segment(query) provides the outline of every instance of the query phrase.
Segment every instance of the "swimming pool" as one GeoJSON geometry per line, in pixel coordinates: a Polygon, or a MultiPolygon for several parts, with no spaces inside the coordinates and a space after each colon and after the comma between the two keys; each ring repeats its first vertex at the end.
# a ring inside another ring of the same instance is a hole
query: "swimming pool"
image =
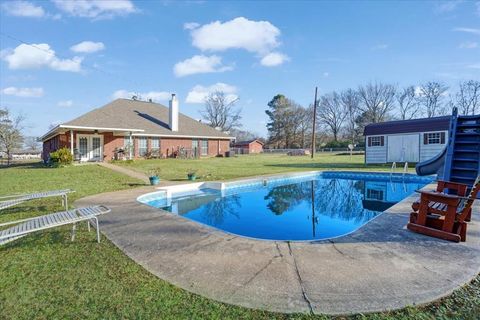
{"type": "Polygon", "coordinates": [[[183,192],[177,192],[168,197],[162,192],[142,196],[138,200],[149,205],[206,225],[217,228],[229,233],[247,237],[270,240],[321,240],[337,237],[353,232],[416,190],[431,182],[432,177],[420,177],[408,174],[404,176],[398,175],[349,172],[322,172],[267,179],[260,179],[231,183],[222,189],[204,188],[183,192]]]}

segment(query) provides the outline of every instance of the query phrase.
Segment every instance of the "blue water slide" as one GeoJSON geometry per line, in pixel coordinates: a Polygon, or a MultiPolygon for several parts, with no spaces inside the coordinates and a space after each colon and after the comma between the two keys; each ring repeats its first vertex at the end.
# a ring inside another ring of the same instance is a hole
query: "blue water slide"
{"type": "Polygon", "coordinates": [[[447,152],[447,146],[443,151],[434,157],[425,161],[418,163],[415,168],[418,175],[422,176],[429,175],[437,174],[437,179],[443,179],[444,173],[444,168],[445,160],[447,152]]]}
{"type": "Polygon", "coordinates": [[[418,175],[424,175],[437,174],[439,179],[466,184],[472,186],[475,180],[480,173],[480,115],[457,115],[457,108],[454,108],[449,128],[448,139],[448,143],[445,149],[439,154],[433,158],[426,161],[421,162],[416,165],[416,171],[418,175]]]}

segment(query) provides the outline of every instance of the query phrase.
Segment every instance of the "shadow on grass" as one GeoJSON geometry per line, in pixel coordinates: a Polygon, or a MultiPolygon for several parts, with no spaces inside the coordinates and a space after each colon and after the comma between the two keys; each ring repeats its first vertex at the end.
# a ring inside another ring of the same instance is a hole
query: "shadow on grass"
{"type": "Polygon", "coordinates": [[[340,163],[289,163],[285,164],[264,164],[268,167],[299,168],[304,168],[335,169],[346,168],[349,169],[384,169],[388,168],[387,166],[377,165],[374,166],[362,164],[340,163]]]}
{"type": "Polygon", "coordinates": [[[0,163],[0,169],[14,168],[33,169],[47,169],[52,167],[45,166],[43,163],[44,162],[27,162],[25,163],[13,163],[9,165],[1,165],[0,163]]]}
{"type": "Polygon", "coordinates": [[[126,183],[123,185],[127,185],[131,187],[142,186],[147,186],[150,184],[144,183],[126,183]]]}

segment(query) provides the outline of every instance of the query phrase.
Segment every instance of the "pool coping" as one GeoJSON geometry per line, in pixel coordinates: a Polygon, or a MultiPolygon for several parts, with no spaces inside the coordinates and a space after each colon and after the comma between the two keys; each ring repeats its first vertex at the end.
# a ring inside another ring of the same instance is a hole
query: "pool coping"
{"type": "Polygon", "coordinates": [[[112,212],[100,217],[102,233],[133,260],[155,275],[181,288],[215,300],[244,307],[286,313],[308,313],[336,315],[394,310],[410,305],[422,305],[449,295],[453,290],[470,281],[480,272],[480,209],[480,204],[476,203],[465,243],[456,244],[410,232],[405,227],[408,220],[409,207],[418,195],[410,195],[353,233],[336,239],[305,242],[269,241],[243,238],[205,227],[196,222],[184,219],[137,202],[135,197],[153,190],[151,186],[129,190],[101,194],[77,200],[74,205],[80,206],[99,203],[111,206],[112,212]]]}
{"type": "MultiPolygon", "coordinates": [[[[309,171],[282,173],[261,176],[253,178],[240,178],[229,181],[210,181],[182,184],[171,185],[159,187],[155,187],[156,191],[140,195],[135,199],[140,203],[149,206],[166,213],[175,215],[180,218],[197,223],[202,226],[231,236],[235,236],[258,241],[265,241],[304,242],[308,243],[334,240],[349,235],[357,231],[375,219],[388,212],[388,209],[381,212],[376,216],[360,225],[355,229],[340,235],[323,239],[299,240],[286,240],[266,239],[247,236],[224,230],[220,228],[198,221],[189,218],[182,215],[175,214],[166,210],[149,205],[146,201],[142,201],[141,198],[146,198],[161,193],[165,193],[166,198],[171,199],[175,192],[186,191],[199,191],[203,189],[212,189],[222,191],[221,196],[224,196],[223,192],[232,184],[239,185],[237,184],[246,185],[261,182],[276,181],[283,178],[293,178],[312,177],[326,173],[346,173],[372,175],[388,175],[397,177],[412,176],[417,176],[409,173],[404,174],[374,171],[367,172],[349,171],[334,171],[316,170],[314,171],[309,171]]],[[[432,183],[432,179],[422,188],[434,189],[432,183]]],[[[342,177],[337,178],[342,180],[342,177]]],[[[401,201],[408,197],[407,196],[401,201]]]]}

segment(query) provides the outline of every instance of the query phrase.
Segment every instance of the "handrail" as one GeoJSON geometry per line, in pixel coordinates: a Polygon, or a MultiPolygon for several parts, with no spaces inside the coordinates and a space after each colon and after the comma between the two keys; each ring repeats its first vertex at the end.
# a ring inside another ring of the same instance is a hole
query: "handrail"
{"type": "Polygon", "coordinates": [[[396,163],[397,162],[393,162],[392,165],[390,173],[391,177],[392,176],[396,169],[397,168],[396,163]]]}
{"type": "Polygon", "coordinates": [[[403,178],[408,171],[408,162],[405,162],[403,172],[403,176],[402,174],[403,178]]]}

